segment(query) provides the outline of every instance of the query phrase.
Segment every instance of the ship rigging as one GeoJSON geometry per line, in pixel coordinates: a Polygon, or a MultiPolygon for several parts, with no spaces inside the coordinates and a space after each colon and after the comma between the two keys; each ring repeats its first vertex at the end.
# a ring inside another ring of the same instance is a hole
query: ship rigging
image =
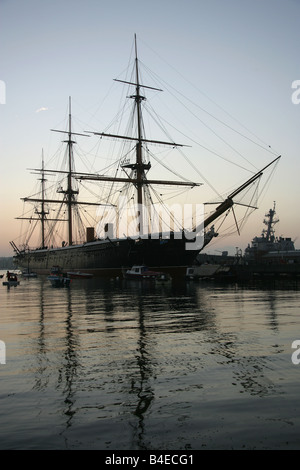
{"type": "MultiPolygon", "coordinates": [[[[169,140],[149,139],[145,135],[142,104],[146,101],[143,90],[161,92],[161,89],[141,83],[140,76],[136,36],[135,39],[134,80],[115,80],[134,88],[134,93],[129,95],[134,104],[133,114],[134,120],[131,124],[132,131],[127,135],[106,132],[90,131],[83,133],[72,132],[71,98],[69,98],[69,108],[68,127],[66,131],[54,129],[52,131],[66,134],[68,139],[63,141],[67,147],[67,170],[45,169],[43,157],[42,168],[32,170],[41,174],[41,197],[31,196],[23,198],[23,202],[38,204],[32,217],[18,217],[32,221],[41,221],[41,245],[36,249],[32,249],[27,246],[18,247],[15,242],[10,242],[16,254],[15,260],[20,266],[29,265],[36,271],[45,272],[59,259],[65,269],[83,269],[87,272],[100,273],[132,266],[134,264],[145,264],[154,268],[168,267],[186,268],[199,253],[200,247],[187,248],[186,243],[192,239],[187,233],[182,220],[177,221],[175,214],[169,214],[170,225],[167,238],[162,235],[162,214],[159,215],[158,224],[154,227],[154,213],[149,211],[149,207],[154,208],[154,198],[150,191],[153,186],[173,187],[177,189],[200,187],[202,183],[193,181],[156,179],[147,178],[152,166],[149,157],[149,146],[154,145],[173,148],[181,148],[186,145],[169,140]],[[73,150],[76,137],[90,137],[93,135],[102,138],[123,141],[131,146],[118,162],[123,176],[75,171],[73,150]],[[79,199],[78,183],[91,182],[112,184],[111,188],[118,183],[123,184],[123,190],[116,191],[110,190],[110,196],[114,191],[120,197],[120,191],[124,194],[129,193],[129,188],[134,188],[136,202],[131,217],[135,223],[134,236],[128,232],[124,234],[118,223],[114,226],[105,219],[105,213],[125,210],[109,198],[95,201],[79,199]],[[99,215],[101,206],[103,211],[99,218],[105,221],[95,235],[95,227],[87,226],[86,239],[79,242],[74,235],[74,216],[80,207],[96,207],[99,215]],[[50,234],[54,234],[54,228],[58,222],[63,222],[67,227],[67,242],[63,241],[61,247],[55,247],[46,233],[46,224],[53,223],[50,234]],[[65,190],[62,183],[56,191],[64,197],[46,197],[46,176],[57,174],[66,179],[65,190]],[[51,216],[48,207],[52,205],[60,205],[56,217],[51,216]],[[154,236],[154,228],[158,229],[154,236]]],[[[216,209],[203,217],[203,221],[193,220],[189,231],[195,238],[199,232],[203,233],[203,248],[216,234],[212,224],[225,213],[231,210],[238,230],[239,229],[233,206],[242,203],[235,198],[258,182],[265,171],[279,161],[279,155],[260,170],[255,173],[223,199],[216,203],[216,209]]],[[[154,191],[154,195],[160,200],[158,193],[154,191]]],[[[255,207],[249,203],[247,207],[255,207]]]]}

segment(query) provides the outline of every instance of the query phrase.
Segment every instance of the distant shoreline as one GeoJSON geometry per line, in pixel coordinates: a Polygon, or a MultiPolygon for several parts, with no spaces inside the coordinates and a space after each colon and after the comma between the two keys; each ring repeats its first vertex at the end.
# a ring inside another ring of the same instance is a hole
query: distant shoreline
{"type": "Polygon", "coordinates": [[[13,257],[0,257],[0,269],[12,269],[14,268],[13,257]]]}

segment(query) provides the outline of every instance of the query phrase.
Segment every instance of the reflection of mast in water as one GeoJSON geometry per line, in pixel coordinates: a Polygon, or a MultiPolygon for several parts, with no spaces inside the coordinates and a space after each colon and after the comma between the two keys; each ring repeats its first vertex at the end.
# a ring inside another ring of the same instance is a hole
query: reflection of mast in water
{"type": "Polygon", "coordinates": [[[39,324],[40,330],[38,340],[37,363],[38,363],[36,369],[37,371],[35,379],[35,389],[39,390],[43,390],[47,385],[47,380],[45,381],[45,373],[46,369],[47,359],[46,352],[47,354],[47,349],[45,345],[45,328],[44,321],[45,301],[44,290],[45,286],[44,282],[40,282],[40,291],[36,298],[40,298],[39,311],[39,324]]]}
{"type": "Polygon", "coordinates": [[[277,331],[279,330],[279,327],[277,311],[277,300],[275,291],[271,290],[269,290],[265,300],[269,305],[269,310],[268,308],[266,317],[268,321],[269,325],[272,330],[277,331]]]}
{"type": "Polygon", "coordinates": [[[72,321],[73,314],[72,307],[72,291],[68,289],[65,292],[68,297],[66,325],[66,331],[65,342],[66,348],[64,356],[66,361],[59,371],[59,382],[63,382],[63,372],[65,376],[64,396],[65,396],[64,402],[66,406],[64,413],[67,418],[66,425],[66,429],[70,427],[72,419],[76,412],[76,411],[73,407],[75,400],[74,396],[76,392],[73,389],[73,382],[78,374],[78,369],[79,363],[76,351],[77,351],[77,345],[76,338],[74,334],[74,327],[72,321]]]}
{"type": "Polygon", "coordinates": [[[139,303],[138,307],[139,315],[139,332],[140,336],[138,342],[137,352],[138,351],[137,361],[140,377],[138,381],[132,380],[131,386],[132,392],[137,393],[138,400],[136,408],[134,412],[138,419],[137,435],[138,445],[139,449],[147,448],[146,444],[143,442],[144,438],[145,423],[144,421],[146,412],[147,412],[154,398],[154,392],[150,383],[150,379],[153,374],[152,366],[153,366],[151,359],[147,350],[148,341],[146,328],[144,322],[143,302],[143,298],[139,296],[139,303]]]}
{"type": "MultiPolygon", "coordinates": [[[[66,311],[64,344],[66,349],[62,352],[62,357],[59,357],[59,363],[61,365],[58,371],[57,388],[63,387],[64,404],[66,405],[62,412],[66,418],[66,423],[61,435],[71,426],[71,422],[76,410],[73,408],[75,400],[74,396],[76,392],[73,388],[74,380],[78,375],[79,360],[76,353],[78,346],[74,333],[72,299],[72,291],[68,289],[59,290],[58,303],[61,298],[60,304],[65,306],[66,311]]],[[[40,287],[40,291],[38,295],[40,299],[39,312],[39,318],[40,331],[38,340],[37,363],[38,361],[35,383],[35,388],[41,391],[48,387],[49,378],[53,372],[51,367],[47,374],[50,360],[48,356],[49,351],[47,347],[47,324],[44,317],[51,312],[50,304],[52,306],[47,296],[47,292],[51,297],[52,291],[52,287],[50,290],[46,280],[41,280],[40,287]]]]}

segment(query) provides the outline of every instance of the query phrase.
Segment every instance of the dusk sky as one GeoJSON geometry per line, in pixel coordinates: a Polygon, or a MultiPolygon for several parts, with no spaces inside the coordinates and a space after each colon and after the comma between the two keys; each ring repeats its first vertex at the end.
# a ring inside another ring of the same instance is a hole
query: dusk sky
{"type": "MultiPolygon", "coordinates": [[[[65,128],[68,97],[72,96],[75,131],[104,130],[116,112],[117,97],[111,105],[105,100],[115,78],[124,78],[123,72],[127,66],[136,32],[141,61],[168,83],[202,107],[208,106],[211,113],[212,103],[218,103],[220,115],[224,110],[256,138],[269,150],[262,156],[260,147],[249,147],[243,150],[245,157],[242,164],[252,171],[267,165],[277,154],[282,156],[259,207],[248,221],[241,234],[215,241],[208,251],[240,248],[244,249],[254,236],[260,234],[265,213],[275,204],[279,220],[275,234],[294,238],[296,247],[300,249],[300,218],[299,214],[300,194],[300,60],[299,56],[300,34],[300,0],[151,0],[117,0],[110,2],[99,0],[0,0],[0,136],[1,170],[0,199],[1,209],[0,256],[11,256],[13,252],[9,244],[9,240],[18,240],[20,233],[20,221],[14,219],[24,211],[21,199],[31,192],[35,177],[27,169],[40,167],[42,148],[46,163],[62,139],[49,130],[65,128]]],[[[208,156],[198,148],[192,148],[189,155],[204,177],[223,192],[250,177],[251,173],[229,165],[226,171],[223,161],[208,156]]],[[[221,151],[220,141],[213,142],[207,128],[196,128],[191,113],[189,118],[182,118],[186,127],[203,142],[221,151]]],[[[203,201],[213,196],[206,193],[204,180],[203,201]]],[[[86,145],[96,146],[96,138],[92,141],[86,145]]],[[[153,107],[159,102],[155,96],[153,107]]],[[[179,128],[179,115],[175,125],[179,128]]]]}

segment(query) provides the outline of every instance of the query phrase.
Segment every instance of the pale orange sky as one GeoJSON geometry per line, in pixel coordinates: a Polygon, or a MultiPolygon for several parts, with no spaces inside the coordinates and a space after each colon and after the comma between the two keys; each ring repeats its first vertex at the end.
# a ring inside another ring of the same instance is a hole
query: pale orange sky
{"type": "MultiPolygon", "coordinates": [[[[116,111],[104,100],[114,78],[122,78],[133,42],[133,34],[137,33],[141,61],[178,90],[193,99],[208,96],[282,156],[281,160],[258,210],[254,213],[240,236],[216,239],[208,249],[212,251],[230,247],[234,252],[237,245],[244,249],[254,236],[261,233],[264,215],[276,200],[279,222],[276,227],[276,234],[296,238],[300,235],[299,203],[300,145],[300,104],[292,103],[292,83],[300,78],[298,46],[300,42],[299,16],[300,4],[295,1],[270,0],[247,2],[236,0],[191,0],[184,2],[171,0],[144,2],[133,0],[103,4],[95,0],[73,1],[71,11],[66,0],[46,2],[12,0],[0,3],[1,27],[1,79],[6,85],[5,103],[0,104],[0,126],[1,174],[0,197],[1,211],[0,256],[9,256],[13,253],[8,241],[16,240],[20,233],[20,221],[13,220],[23,212],[20,199],[30,193],[34,184],[34,176],[26,169],[39,167],[43,147],[47,158],[61,139],[51,134],[50,129],[65,126],[68,97],[74,98],[74,113],[78,132],[90,129],[104,130],[116,111]]],[[[224,190],[235,182],[239,184],[247,174],[230,166],[226,170],[221,161],[194,146],[189,154],[194,163],[213,185],[224,190]]],[[[182,124],[196,136],[203,145],[208,143],[223,151],[221,141],[210,143],[210,128],[188,121],[173,108],[176,128],[182,124]]],[[[258,168],[268,163],[272,156],[260,158],[260,152],[246,149],[247,158],[258,168]]],[[[159,102],[156,95],[151,103],[154,109],[159,102]]],[[[225,155],[233,157],[227,147],[225,155]]],[[[206,188],[203,189],[204,202],[206,197],[206,188]]],[[[190,178],[195,177],[190,169],[190,178]]]]}

